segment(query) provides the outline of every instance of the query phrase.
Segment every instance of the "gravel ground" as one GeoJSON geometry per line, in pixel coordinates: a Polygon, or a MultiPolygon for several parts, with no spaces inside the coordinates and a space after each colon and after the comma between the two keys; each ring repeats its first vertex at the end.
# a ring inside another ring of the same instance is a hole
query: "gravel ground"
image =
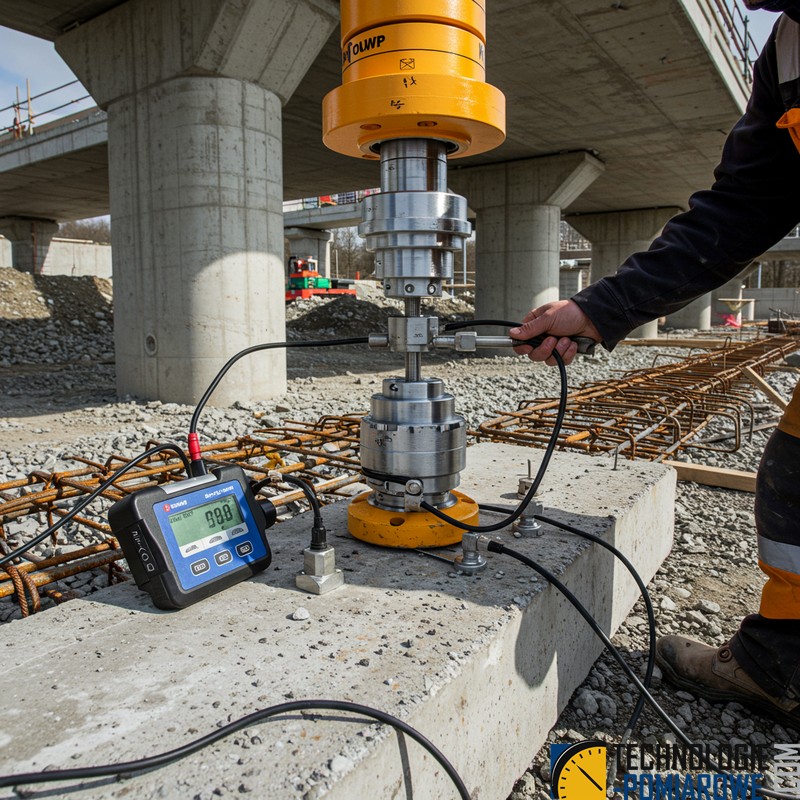
{"type": "MultiPolygon", "coordinates": [[[[0,481],[12,480],[34,469],[59,470],[67,454],[103,461],[110,453],[136,454],[152,438],[183,442],[192,408],[172,404],[117,401],[114,397],[111,330],[110,286],[94,283],[74,290],[75,304],[65,315],[52,296],[58,287],[43,286],[12,270],[0,270],[3,301],[0,307],[0,481]]],[[[762,577],[757,568],[751,495],[681,483],[677,490],[675,548],[650,585],[661,633],[685,633],[717,645],[734,633],[740,617],[757,609],[762,577]]],[[[289,390],[285,399],[207,409],[200,423],[205,441],[228,439],[259,424],[279,424],[287,419],[315,421],[320,415],[363,411],[382,378],[401,371],[401,359],[352,347],[325,353],[324,358],[303,352],[289,351],[289,390]]],[[[457,398],[458,409],[472,425],[525,399],[557,395],[557,372],[516,357],[455,357],[435,354],[425,358],[426,374],[440,376],[457,398]]],[[[559,742],[597,738],[613,742],[619,739],[635,698],[616,664],[602,656],[550,733],[550,741],[559,742]]],[[[662,687],[656,672],[656,696],[691,738],[705,742],[731,740],[759,744],[800,741],[800,732],[785,729],[734,704],[714,707],[690,694],[662,687]]],[[[289,312],[290,337],[364,334],[381,328],[389,309],[374,301],[296,304],[289,312]]],[[[601,351],[595,359],[580,360],[569,369],[570,385],[608,378],[621,371],[652,366],[654,349],[620,347],[612,355],[601,351]]],[[[691,451],[697,462],[754,471],[770,431],[758,432],[734,454],[691,451]]],[[[643,673],[647,631],[644,609],[638,605],[613,640],[643,673]]],[[[546,747],[533,756],[532,766],[514,788],[509,800],[545,800],[548,796],[549,759],[546,747]]],[[[647,710],[638,730],[639,739],[651,743],[675,741],[664,725],[647,710]]],[[[105,575],[86,573],[63,583],[77,597],[105,584],[105,575]]],[[[796,379],[794,373],[770,372],[768,381],[788,399],[796,379]]],[[[754,394],[759,423],[774,420],[778,415],[761,394],[754,394]]],[[[17,618],[20,610],[8,599],[0,602],[0,621],[17,618]]],[[[470,308],[456,300],[445,309],[453,318],[463,317],[470,308]]],[[[34,523],[13,530],[23,538],[34,532],[34,523]]],[[[686,354],[659,347],[660,359],[686,354]]],[[[61,552],[82,544],[80,538],[58,548],[61,552]]]]}

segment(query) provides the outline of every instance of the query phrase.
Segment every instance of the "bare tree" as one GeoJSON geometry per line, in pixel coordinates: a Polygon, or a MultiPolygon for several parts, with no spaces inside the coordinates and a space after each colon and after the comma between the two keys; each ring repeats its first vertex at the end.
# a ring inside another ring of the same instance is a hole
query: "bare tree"
{"type": "Polygon", "coordinates": [[[106,244],[111,244],[111,228],[109,218],[105,217],[101,218],[94,218],[61,223],[59,226],[58,236],[62,238],[89,240],[97,243],[106,244]]]}
{"type": "Polygon", "coordinates": [[[362,277],[366,277],[374,273],[374,262],[372,254],[366,251],[364,240],[359,236],[355,227],[335,229],[331,256],[332,260],[331,273],[335,274],[338,260],[338,276],[345,278],[355,278],[357,272],[362,277]]]}

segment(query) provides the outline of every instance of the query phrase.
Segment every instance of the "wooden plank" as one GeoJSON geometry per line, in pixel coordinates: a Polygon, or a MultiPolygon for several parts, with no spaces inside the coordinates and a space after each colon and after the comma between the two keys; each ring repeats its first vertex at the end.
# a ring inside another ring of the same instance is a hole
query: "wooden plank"
{"type": "Polygon", "coordinates": [[[744,367],[743,374],[779,408],[784,411],[789,403],[767,382],[754,370],[750,367],[744,367]]]}
{"type": "Polygon", "coordinates": [[[731,339],[706,339],[700,338],[678,339],[659,338],[655,339],[626,339],[621,341],[619,345],[638,346],[687,348],[710,349],[715,349],[724,347],[731,344],[731,339]]]}
{"type": "Polygon", "coordinates": [[[699,484],[720,488],[733,489],[739,491],[755,493],[756,473],[689,463],[666,460],[661,462],[676,469],[678,480],[687,481],[692,481],[699,484]]]}

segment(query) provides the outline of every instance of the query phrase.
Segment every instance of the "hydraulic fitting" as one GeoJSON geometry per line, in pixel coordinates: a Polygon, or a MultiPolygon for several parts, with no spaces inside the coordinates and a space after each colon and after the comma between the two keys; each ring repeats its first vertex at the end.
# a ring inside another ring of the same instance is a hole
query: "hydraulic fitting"
{"type": "Polygon", "coordinates": [[[393,352],[425,352],[429,350],[430,343],[438,332],[439,319],[435,317],[416,317],[397,316],[388,318],[388,345],[393,352]]]}
{"type": "Polygon", "coordinates": [[[526,535],[539,536],[543,533],[541,524],[536,520],[535,516],[543,514],[543,505],[541,501],[532,500],[527,506],[520,516],[512,524],[512,530],[515,536],[519,538],[526,535]]]}
{"type": "Polygon", "coordinates": [[[462,553],[454,558],[454,565],[458,571],[468,575],[473,575],[484,570],[487,565],[487,561],[479,552],[479,544],[480,534],[472,532],[465,532],[462,538],[462,553]]]}
{"type": "Polygon", "coordinates": [[[331,545],[322,550],[316,550],[309,547],[304,550],[304,570],[296,576],[296,586],[301,590],[311,593],[321,595],[340,587],[344,584],[344,576],[342,571],[335,566],[335,551],[331,545]]]}

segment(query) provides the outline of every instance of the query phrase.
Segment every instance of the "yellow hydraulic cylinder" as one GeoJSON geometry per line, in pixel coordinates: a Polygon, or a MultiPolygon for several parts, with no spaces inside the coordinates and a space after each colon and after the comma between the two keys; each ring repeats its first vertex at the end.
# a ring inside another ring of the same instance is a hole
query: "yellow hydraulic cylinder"
{"type": "Polygon", "coordinates": [[[501,144],[505,137],[505,99],[501,91],[485,82],[485,8],[476,0],[341,0],[343,84],[328,94],[323,101],[323,141],[332,150],[355,157],[378,159],[374,147],[382,141],[400,138],[430,138],[447,142],[451,157],[485,152],[501,144]]]}

